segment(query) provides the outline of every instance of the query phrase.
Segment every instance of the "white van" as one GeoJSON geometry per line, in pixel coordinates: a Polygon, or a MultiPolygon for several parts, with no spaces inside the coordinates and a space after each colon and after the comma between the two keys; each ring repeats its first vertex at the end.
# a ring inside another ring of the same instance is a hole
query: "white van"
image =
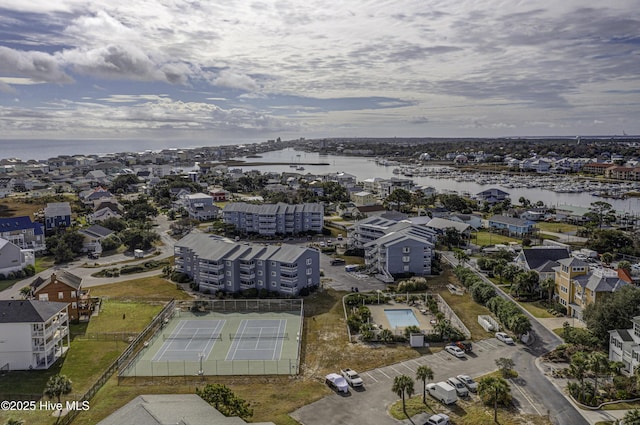
{"type": "Polygon", "coordinates": [[[449,405],[457,402],[458,397],[457,396],[456,389],[447,383],[445,382],[440,382],[436,383],[431,383],[427,384],[426,389],[429,394],[436,399],[445,404],[449,405]]]}

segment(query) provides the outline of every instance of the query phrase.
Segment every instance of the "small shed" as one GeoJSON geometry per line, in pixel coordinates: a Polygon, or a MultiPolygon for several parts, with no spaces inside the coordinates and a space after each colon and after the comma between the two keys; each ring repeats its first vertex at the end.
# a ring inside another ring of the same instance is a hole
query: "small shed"
{"type": "Polygon", "coordinates": [[[139,249],[135,249],[134,252],[134,257],[137,258],[142,258],[144,257],[144,253],[143,250],[139,249]]]}
{"type": "Polygon", "coordinates": [[[413,347],[423,347],[424,345],[424,334],[420,333],[411,333],[410,336],[410,346],[413,347]]]}

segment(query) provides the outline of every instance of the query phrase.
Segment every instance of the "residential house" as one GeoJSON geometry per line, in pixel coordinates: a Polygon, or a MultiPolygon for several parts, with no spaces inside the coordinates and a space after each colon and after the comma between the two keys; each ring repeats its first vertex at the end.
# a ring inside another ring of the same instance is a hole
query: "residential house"
{"type": "Polygon", "coordinates": [[[0,177],[0,198],[4,198],[8,196],[13,192],[14,182],[14,178],[12,177],[0,177]]]}
{"type": "MultiPolygon", "coordinates": [[[[243,425],[247,423],[239,417],[226,417],[210,404],[195,394],[154,394],[152,395],[139,395],[125,405],[114,412],[109,416],[98,423],[98,425],[166,425],[170,424],[187,425],[243,425]]],[[[252,425],[274,425],[273,422],[259,422],[252,425]]]]}
{"type": "Polygon", "coordinates": [[[494,215],[488,219],[486,227],[506,233],[507,235],[520,237],[531,234],[534,229],[535,222],[512,217],[509,217],[501,215],[494,215]]]}
{"type": "Polygon", "coordinates": [[[467,224],[472,227],[475,232],[482,227],[482,218],[480,215],[470,214],[451,213],[448,217],[449,220],[456,221],[467,224]]]}
{"type": "Polygon", "coordinates": [[[558,260],[559,266],[555,268],[556,296],[560,304],[567,308],[567,314],[572,317],[582,320],[582,316],[584,309],[588,304],[593,303],[613,292],[622,286],[628,284],[620,278],[615,270],[607,269],[596,269],[590,272],[587,262],[574,258],[558,260]]]}
{"type": "Polygon", "coordinates": [[[0,238],[8,240],[22,249],[32,249],[37,252],[46,249],[43,227],[39,222],[32,222],[30,217],[26,216],[19,216],[21,217],[0,218],[0,238]]]}
{"type": "Polygon", "coordinates": [[[548,213],[546,208],[532,208],[528,209],[520,214],[520,218],[524,220],[533,221],[541,221],[546,218],[548,213]]]}
{"type": "Polygon", "coordinates": [[[559,266],[558,260],[570,258],[570,253],[568,249],[564,247],[542,246],[538,246],[527,249],[522,249],[513,261],[517,266],[525,270],[533,270],[537,272],[540,277],[540,281],[549,278],[555,279],[555,268],[559,266]]]}
{"type": "Polygon", "coordinates": [[[217,218],[219,214],[220,208],[214,205],[214,200],[212,196],[202,193],[192,193],[181,195],[176,204],[182,205],[188,213],[190,218],[198,220],[211,220],[217,218]]]}
{"type": "Polygon", "coordinates": [[[397,189],[402,189],[411,192],[414,186],[414,182],[410,179],[406,179],[391,177],[390,179],[386,179],[379,182],[378,194],[383,198],[385,198],[395,191],[397,189]]]}
{"type": "Polygon", "coordinates": [[[435,233],[426,227],[414,225],[408,222],[404,221],[387,228],[384,235],[364,244],[365,258],[365,264],[369,272],[375,273],[376,277],[384,282],[394,282],[394,276],[401,275],[415,275],[422,276],[431,274],[431,266],[435,248],[435,233]]]}
{"type": "Polygon", "coordinates": [[[493,205],[497,203],[502,202],[509,197],[509,193],[496,188],[492,188],[483,191],[476,194],[476,198],[477,198],[480,204],[486,202],[490,205],[493,205]]]}
{"type": "Polygon", "coordinates": [[[13,243],[0,237],[0,274],[6,277],[13,272],[17,272],[24,269],[26,266],[31,265],[35,266],[35,258],[34,251],[30,249],[22,249],[13,243]]]}
{"type": "Polygon", "coordinates": [[[375,205],[377,201],[377,197],[373,193],[366,191],[358,191],[350,194],[351,200],[358,206],[375,205]]]}
{"type": "Polygon", "coordinates": [[[460,234],[461,237],[467,244],[470,239],[473,228],[468,224],[457,221],[442,218],[434,217],[425,223],[425,227],[432,229],[437,235],[441,236],[445,235],[448,229],[453,229],[460,234]]]}
{"type": "Polygon", "coordinates": [[[68,303],[69,320],[74,323],[90,321],[89,320],[93,310],[93,303],[91,299],[89,289],[82,288],[82,278],[65,271],[59,271],[50,275],[47,279],[38,276],[30,285],[33,298],[42,301],[51,301],[68,303]]]}
{"type": "Polygon", "coordinates": [[[101,253],[102,251],[101,241],[115,232],[100,225],[94,224],[87,228],[81,229],[77,232],[84,236],[82,252],[90,252],[101,253]]]}
{"type": "Polygon", "coordinates": [[[100,200],[96,201],[94,208],[94,212],[90,216],[92,222],[96,223],[97,222],[99,223],[110,218],[122,218],[122,211],[121,207],[118,203],[114,202],[110,199],[105,200],[100,200]]]}
{"type": "Polygon", "coordinates": [[[0,370],[18,370],[47,369],[52,365],[66,352],[70,345],[67,303],[29,300],[0,300],[0,370]]]}
{"type": "Polygon", "coordinates": [[[632,329],[618,329],[609,331],[609,360],[613,362],[622,362],[623,365],[622,372],[629,376],[634,376],[636,373],[636,369],[640,363],[640,316],[636,316],[631,319],[632,329]]]}
{"type": "Polygon", "coordinates": [[[257,233],[261,235],[272,236],[279,234],[297,234],[306,232],[321,233],[324,223],[324,208],[322,204],[314,203],[287,205],[283,203],[255,205],[244,203],[228,203],[222,211],[224,223],[233,225],[237,231],[244,233],[257,233]]]}
{"type": "Polygon", "coordinates": [[[58,202],[54,203],[48,203],[44,209],[45,223],[45,231],[47,234],[56,231],[56,229],[65,229],[71,226],[71,207],[69,202],[58,202]]]}
{"type": "Polygon", "coordinates": [[[175,270],[187,274],[198,286],[200,292],[211,293],[222,291],[232,293],[250,289],[274,291],[286,295],[296,296],[312,288],[318,287],[320,283],[320,253],[315,249],[291,245],[261,245],[245,243],[238,243],[213,235],[199,233],[188,235],[176,242],[174,250],[175,270]]]}
{"type": "Polygon", "coordinates": [[[90,189],[79,193],[79,198],[84,204],[93,205],[95,201],[100,200],[108,199],[110,198],[114,198],[110,191],[99,186],[93,189],[90,189]]]}
{"type": "Polygon", "coordinates": [[[213,199],[214,202],[225,202],[229,200],[231,196],[230,197],[230,192],[220,187],[213,187],[208,189],[209,194],[213,199]]]}
{"type": "Polygon", "coordinates": [[[555,209],[555,218],[557,221],[561,221],[573,223],[582,223],[588,220],[585,216],[589,211],[589,208],[567,205],[558,205],[555,209]]]}

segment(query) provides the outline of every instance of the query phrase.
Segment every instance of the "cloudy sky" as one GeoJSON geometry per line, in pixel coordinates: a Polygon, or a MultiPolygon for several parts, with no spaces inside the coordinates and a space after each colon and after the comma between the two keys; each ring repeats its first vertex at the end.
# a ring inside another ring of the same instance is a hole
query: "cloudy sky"
{"type": "Polygon", "coordinates": [[[633,0],[520,0],[312,0],[0,0],[0,139],[97,138],[223,140],[261,141],[277,137],[434,137],[640,134],[640,7],[633,0]]]}

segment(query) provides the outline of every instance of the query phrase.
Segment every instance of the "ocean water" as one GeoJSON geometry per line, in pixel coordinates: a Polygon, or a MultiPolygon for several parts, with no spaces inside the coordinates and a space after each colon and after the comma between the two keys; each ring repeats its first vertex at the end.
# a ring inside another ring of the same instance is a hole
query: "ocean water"
{"type": "Polygon", "coordinates": [[[205,146],[218,146],[234,144],[230,142],[214,142],[171,140],[126,140],[122,139],[116,140],[93,139],[81,140],[39,140],[0,140],[0,159],[17,158],[25,161],[30,159],[43,160],[61,155],[92,154],[100,154],[128,152],[158,151],[171,148],[184,149],[195,148],[205,146]]]}

